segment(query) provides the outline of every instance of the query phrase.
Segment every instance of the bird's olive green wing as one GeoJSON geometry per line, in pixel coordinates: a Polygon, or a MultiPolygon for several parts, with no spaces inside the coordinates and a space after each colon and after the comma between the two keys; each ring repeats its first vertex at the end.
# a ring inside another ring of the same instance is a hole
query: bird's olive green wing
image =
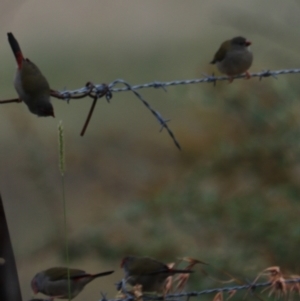
{"type": "Polygon", "coordinates": [[[135,258],[132,262],[129,269],[131,274],[138,275],[148,275],[167,268],[166,265],[156,260],[149,257],[143,257],[141,258],[135,258]]]}
{"type": "MultiPolygon", "coordinates": [[[[51,268],[45,271],[45,273],[49,276],[49,280],[54,281],[65,279],[69,278],[68,277],[68,269],[63,267],[59,268],[51,268]]],[[[81,275],[85,275],[86,274],[85,271],[77,269],[70,269],[70,278],[81,275]]]]}
{"type": "Polygon", "coordinates": [[[230,47],[230,40],[223,42],[218,50],[215,54],[213,60],[209,63],[214,64],[217,62],[219,62],[222,61],[225,57],[227,52],[230,47]]]}
{"type": "Polygon", "coordinates": [[[49,95],[50,93],[50,87],[48,82],[39,69],[35,64],[27,59],[22,61],[23,62],[21,70],[21,77],[22,79],[24,92],[32,96],[33,96],[37,95],[41,93],[45,93],[45,91],[49,91],[49,95]]]}

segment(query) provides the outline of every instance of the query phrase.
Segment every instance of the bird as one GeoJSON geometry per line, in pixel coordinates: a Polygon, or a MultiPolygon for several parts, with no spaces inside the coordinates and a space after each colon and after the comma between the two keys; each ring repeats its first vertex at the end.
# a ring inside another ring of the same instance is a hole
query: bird
{"type": "Polygon", "coordinates": [[[133,286],[138,285],[142,285],[142,292],[162,292],[164,288],[165,281],[168,277],[178,273],[190,273],[194,272],[190,270],[176,269],[170,268],[165,264],[154,259],[149,257],[125,256],[121,263],[121,268],[123,268],[125,273],[125,277],[124,279],[125,283],[128,283],[133,286]]]}
{"type": "Polygon", "coordinates": [[[230,84],[233,80],[233,76],[240,75],[238,74],[246,73],[246,79],[251,77],[248,70],[252,64],[253,59],[253,55],[249,48],[252,43],[244,37],[239,36],[223,42],[218,50],[215,54],[213,60],[209,63],[216,64],[218,69],[221,73],[226,74],[229,78],[230,84]]]}
{"type": "Polygon", "coordinates": [[[17,93],[19,97],[20,101],[24,101],[31,113],[36,115],[45,117],[50,116],[54,116],[54,110],[52,105],[50,101],[50,88],[49,84],[47,80],[36,65],[28,59],[24,57],[17,41],[12,33],[7,33],[9,43],[16,59],[17,63],[17,69],[14,81],[14,86],[17,93]]]}
{"type": "Polygon", "coordinates": [[[70,268],[62,267],[54,267],[42,271],[36,274],[33,278],[31,282],[31,287],[34,293],[34,294],[41,293],[49,297],[53,300],[54,298],[63,299],[69,299],[69,288],[70,290],[70,298],[72,299],[76,297],[84,288],[87,284],[96,278],[112,274],[115,271],[109,271],[103,272],[96,274],[89,274],[82,270],[70,268]],[[68,284],[68,271],[69,269],[70,280],[70,284],[68,284]]]}

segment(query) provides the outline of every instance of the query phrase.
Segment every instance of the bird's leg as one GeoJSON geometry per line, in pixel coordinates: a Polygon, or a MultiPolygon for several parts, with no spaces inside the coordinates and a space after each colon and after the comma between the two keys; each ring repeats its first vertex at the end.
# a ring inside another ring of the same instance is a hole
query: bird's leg
{"type": "Polygon", "coordinates": [[[251,78],[251,74],[247,71],[245,73],[246,78],[245,76],[245,79],[250,79],[251,78]]]}
{"type": "Polygon", "coordinates": [[[234,78],[233,76],[228,75],[229,80],[229,84],[233,82],[234,78]]]}

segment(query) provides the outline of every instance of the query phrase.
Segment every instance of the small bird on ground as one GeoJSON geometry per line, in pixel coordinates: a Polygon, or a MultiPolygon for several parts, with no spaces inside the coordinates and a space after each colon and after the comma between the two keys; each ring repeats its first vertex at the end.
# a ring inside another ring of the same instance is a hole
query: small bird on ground
{"type": "Polygon", "coordinates": [[[72,299],[76,297],[83,289],[87,284],[96,278],[112,274],[115,271],[109,271],[103,272],[96,274],[89,274],[82,270],[76,269],[69,269],[70,277],[70,282],[68,285],[68,268],[64,267],[54,267],[40,272],[35,275],[31,282],[31,288],[35,294],[40,293],[50,297],[52,301],[54,298],[63,299],[68,299],[69,290],[70,288],[70,298],[72,299]]]}
{"type": "Polygon", "coordinates": [[[176,269],[170,268],[165,264],[149,257],[142,257],[128,256],[122,259],[121,268],[123,268],[125,273],[125,277],[124,279],[125,283],[128,283],[133,286],[138,285],[142,285],[142,292],[162,292],[164,288],[165,280],[170,276],[180,273],[191,273],[194,271],[181,269],[176,269]]]}
{"type": "Polygon", "coordinates": [[[15,57],[18,65],[17,70],[14,81],[14,86],[18,94],[20,101],[24,101],[30,111],[34,114],[38,116],[43,116],[45,117],[50,116],[54,116],[54,112],[53,107],[50,101],[50,88],[49,84],[47,80],[43,75],[37,66],[27,58],[25,59],[23,55],[19,45],[12,33],[8,33],[8,40],[15,57]]]}
{"type": "Polygon", "coordinates": [[[230,84],[233,80],[233,76],[240,75],[238,74],[246,73],[247,80],[251,77],[248,70],[252,64],[253,59],[253,55],[249,48],[252,43],[245,38],[240,36],[226,41],[222,43],[220,47],[214,56],[213,60],[209,63],[216,64],[218,69],[221,73],[226,74],[229,78],[230,84]]]}

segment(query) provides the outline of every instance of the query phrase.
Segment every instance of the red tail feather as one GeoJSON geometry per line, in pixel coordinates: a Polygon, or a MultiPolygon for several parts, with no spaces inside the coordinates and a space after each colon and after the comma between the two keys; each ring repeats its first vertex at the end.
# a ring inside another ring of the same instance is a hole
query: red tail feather
{"type": "Polygon", "coordinates": [[[21,68],[23,59],[24,59],[22,52],[19,45],[17,41],[13,35],[12,33],[8,33],[8,40],[12,50],[15,56],[18,66],[18,68],[21,68]]]}

